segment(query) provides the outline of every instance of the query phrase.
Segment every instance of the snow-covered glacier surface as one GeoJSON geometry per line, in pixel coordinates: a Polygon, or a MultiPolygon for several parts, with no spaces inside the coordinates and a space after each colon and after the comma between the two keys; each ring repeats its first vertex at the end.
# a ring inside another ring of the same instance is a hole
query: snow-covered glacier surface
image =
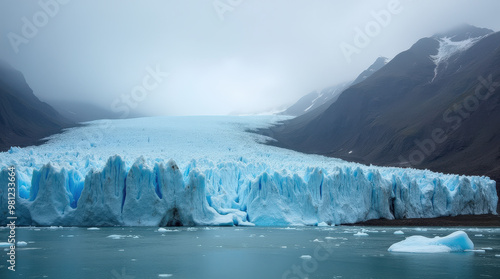
{"type": "Polygon", "coordinates": [[[0,222],[7,223],[7,166],[16,166],[18,185],[16,211],[18,225],[107,226],[115,225],[138,226],[191,225],[247,225],[270,226],[331,224],[350,223],[377,218],[410,218],[446,216],[451,215],[496,213],[497,198],[494,181],[486,177],[473,177],[441,174],[422,170],[367,166],[315,155],[309,155],[262,144],[268,138],[247,131],[265,127],[287,118],[283,116],[201,117],[162,117],[95,121],[54,136],[45,144],[37,147],[15,148],[0,154],[0,195],[0,222]]]}

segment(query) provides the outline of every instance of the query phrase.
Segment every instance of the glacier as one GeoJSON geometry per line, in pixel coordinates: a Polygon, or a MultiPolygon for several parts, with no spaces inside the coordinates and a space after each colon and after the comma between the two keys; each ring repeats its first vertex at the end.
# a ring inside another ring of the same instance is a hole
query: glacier
{"type": "Polygon", "coordinates": [[[381,218],[390,219],[453,216],[463,214],[495,214],[498,200],[494,181],[486,177],[445,174],[423,170],[369,166],[317,155],[310,155],[263,144],[273,138],[253,133],[255,129],[264,128],[289,118],[285,116],[188,116],[182,117],[156,117],[116,120],[93,121],[50,137],[44,145],[21,148],[13,147],[7,152],[0,153],[0,224],[5,225],[7,218],[7,190],[8,166],[15,166],[18,186],[16,205],[17,225],[58,226],[192,226],[196,225],[247,226],[334,225],[381,218]]]}

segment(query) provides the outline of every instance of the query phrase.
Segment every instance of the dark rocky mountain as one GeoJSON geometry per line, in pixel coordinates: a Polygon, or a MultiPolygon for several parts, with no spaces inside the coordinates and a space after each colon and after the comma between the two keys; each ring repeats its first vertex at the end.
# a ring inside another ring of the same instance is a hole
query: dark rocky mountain
{"type": "Polygon", "coordinates": [[[28,85],[22,73],[18,71],[5,62],[0,60],[0,151],[6,151],[12,146],[26,146],[40,143],[40,139],[61,131],[63,128],[70,127],[72,124],[69,120],[65,119],[49,105],[41,101],[34,95],[32,90],[28,85]]]}
{"type": "Polygon", "coordinates": [[[423,168],[449,173],[489,176],[497,181],[497,190],[500,182],[500,33],[469,26],[462,26],[454,30],[419,40],[409,49],[399,54],[381,69],[363,81],[346,89],[332,105],[314,117],[300,116],[264,132],[278,141],[271,144],[304,152],[320,154],[368,164],[423,168]]]}
{"type": "Polygon", "coordinates": [[[338,97],[342,92],[345,89],[352,83],[350,82],[342,84],[325,88],[319,92],[318,91],[314,91],[306,95],[301,98],[295,103],[280,114],[284,115],[297,116],[310,112],[320,107],[326,103],[333,103],[338,97]]]}
{"type": "MultiPolygon", "coordinates": [[[[84,122],[102,119],[118,119],[122,118],[122,113],[117,113],[113,112],[109,107],[108,109],[92,104],[73,101],[66,101],[63,100],[59,101],[50,101],[50,105],[60,113],[64,117],[74,122],[84,122]]],[[[145,115],[136,112],[131,110],[127,117],[128,118],[144,117],[145,115]]]]}
{"type": "Polygon", "coordinates": [[[354,85],[359,83],[363,81],[369,77],[388,63],[389,59],[385,57],[380,57],[376,59],[376,60],[369,68],[364,71],[353,81],[351,85],[354,85]]]}
{"type": "MultiPolygon", "coordinates": [[[[319,92],[318,91],[314,91],[304,96],[286,110],[279,114],[297,116],[312,112],[312,111],[319,109],[323,111],[336,101],[342,92],[350,86],[359,83],[370,76],[381,68],[386,64],[388,59],[384,57],[379,57],[369,68],[364,71],[352,82],[348,82],[325,88],[319,92]]],[[[314,112],[317,114],[318,110],[314,112]]]]}

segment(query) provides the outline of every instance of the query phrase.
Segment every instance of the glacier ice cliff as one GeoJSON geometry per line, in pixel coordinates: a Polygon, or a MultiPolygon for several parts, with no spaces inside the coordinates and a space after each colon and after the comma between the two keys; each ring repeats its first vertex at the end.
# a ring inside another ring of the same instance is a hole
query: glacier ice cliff
{"type": "MultiPolygon", "coordinates": [[[[280,173],[269,169],[264,165],[247,164],[242,162],[221,164],[201,171],[194,167],[181,170],[173,160],[149,166],[141,157],[127,170],[122,157],[112,156],[102,170],[88,172],[82,181],[75,181],[74,171],[58,168],[48,164],[33,172],[29,198],[18,197],[16,211],[20,225],[105,226],[121,225],[130,226],[205,225],[254,225],[263,226],[316,225],[322,222],[329,224],[349,223],[378,218],[408,218],[433,217],[453,215],[495,213],[496,197],[495,182],[486,178],[472,177],[446,176],[416,177],[409,171],[384,177],[376,170],[368,170],[360,168],[338,167],[330,172],[320,168],[309,168],[304,177],[294,174],[280,173]]],[[[0,208],[2,225],[6,225],[7,207],[6,187],[1,190],[0,208]]],[[[1,172],[1,180],[6,182],[7,170],[1,172]]]]}
{"type": "Polygon", "coordinates": [[[423,170],[367,166],[315,155],[310,155],[259,144],[260,137],[245,130],[268,125],[277,119],[266,117],[212,117],[199,118],[163,118],[99,121],[82,128],[72,129],[51,139],[48,143],[38,147],[13,148],[8,152],[0,154],[0,225],[7,224],[7,166],[16,165],[18,187],[16,203],[17,225],[64,226],[166,226],[193,225],[243,225],[272,226],[334,224],[350,223],[378,218],[395,219],[495,213],[498,200],[494,181],[486,177],[473,177],[439,173],[423,170]],[[82,135],[93,133],[111,122],[114,130],[111,134],[104,133],[88,142],[82,141],[82,135]]]}

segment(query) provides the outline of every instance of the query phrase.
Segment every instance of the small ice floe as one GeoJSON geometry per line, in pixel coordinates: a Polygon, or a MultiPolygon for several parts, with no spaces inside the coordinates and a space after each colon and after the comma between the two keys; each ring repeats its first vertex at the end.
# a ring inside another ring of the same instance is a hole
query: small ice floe
{"type": "Polygon", "coordinates": [[[171,277],[174,275],[172,274],[158,274],[158,277],[161,278],[166,278],[171,277]]]}
{"type": "Polygon", "coordinates": [[[463,251],[467,252],[471,252],[479,253],[483,253],[487,252],[483,249],[467,249],[463,251]]]}
{"type": "Polygon", "coordinates": [[[404,235],[404,232],[400,230],[396,231],[393,233],[396,235],[404,235]]]}
{"type": "MultiPolygon", "coordinates": [[[[13,244],[12,243],[6,242],[0,242],[0,247],[9,247],[13,244]]],[[[17,241],[16,244],[16,246],[26,246],[28,243],[24,241],[17,241]]]]}
{"type": "Polygon", "coordinates": [[[181,231],[177,229],[172,229],[159,228],[158,227],[157,232],[163,233],[170,232],[177,232],[181,231]]]}
{"type": "Polygon", "coordinates": [[[393,252],[422,253],[432,253],[455,252],[462,252],[466,250],[474,250],[474,245],[468,236],[464,231],[457,231],[443,237],[437,236],[433,238],[429,238],[422,236],[411,236],[402,241],[395,243],[389,247],[388,251],[393,252]]]}
{"type": "Polygon", "coordinates": [[[260,238],[264,238],[266,236],[264,235],[259,235],[260,238]]]}
{"type": "Polygon", "coordinates": [[[321,242],[325,242],[323,241],[318,239],[314,239],[313,242],[320,243],[321,242]]]}
{"type": "Polygon", "coordinates": [[[101,229],[97,227],[96,227],[90,227],[86,229],[89,231],[96,231],[101,229]]]}
{"type": "Polygon", "coordinates": [[[121,239],[125,237],[124,235],[113,235],[115,234],[107,236],[107,238],[116,239],[121,239]]]}
{"type": "Polygon", "coordinates": [[[320,222],[322,223],[318,223],[317,226],[320,227],[328,227],[329,225],[325,222],[320,222]]]}
{"type": "Polygon", "coordinates": [[[493,248],[489,247],[485,247],[480,249],[484,250],[493,250],[493,248]]]}
{"type": "Polygon", "coordinates": [[[198,229],[194,227],[189,227],[188,226],[187,231],[194,232],[192,231],[197,231],[198,229]]]}
{"type": "Polygon", "coordinates": [[[124,252],[126,250],[122,249],[117,250],[120,252],[124,252]]]}
{"type": "Polygon", "coordinates": [[[107,236],[107,238],[116,239],[132,238],[136,239],[140,237],[136,235],[120,235],[114,234],[112,235],[107,236]]]}
{"type": "Polygon", "coordinates": [[[286,249],[287,249],[287,246],[282,246],[279,248],[286,249]]]}
{"type": "Polygon", "coordinates": [[[475,234],[475,237],[482,237],[485,235],[481,234],[475,234]]]}
{"type": "Polygon", "coordinates": [[[368,236],[368,234],[364,232],[360,232],[362,231],[358,232],[352,235],[357,236],[368,236]]]}
{"type": "Polygon", "coordinates": [[[495,257],[500,257],[500,254],[496,254],[495,257]]]}
{"type": "Polygon", "coordinates": [[[51,226],[47,228],[50,230],[56,230],[61,229],[64,227],[60,226],[51,226]]]}
{"type": "Polygon", "coordinates": [[[299,257],[302,259],[307,260],[313,259],[312,258],[312,256],[308,255],[303,255],[299,257]]]}

